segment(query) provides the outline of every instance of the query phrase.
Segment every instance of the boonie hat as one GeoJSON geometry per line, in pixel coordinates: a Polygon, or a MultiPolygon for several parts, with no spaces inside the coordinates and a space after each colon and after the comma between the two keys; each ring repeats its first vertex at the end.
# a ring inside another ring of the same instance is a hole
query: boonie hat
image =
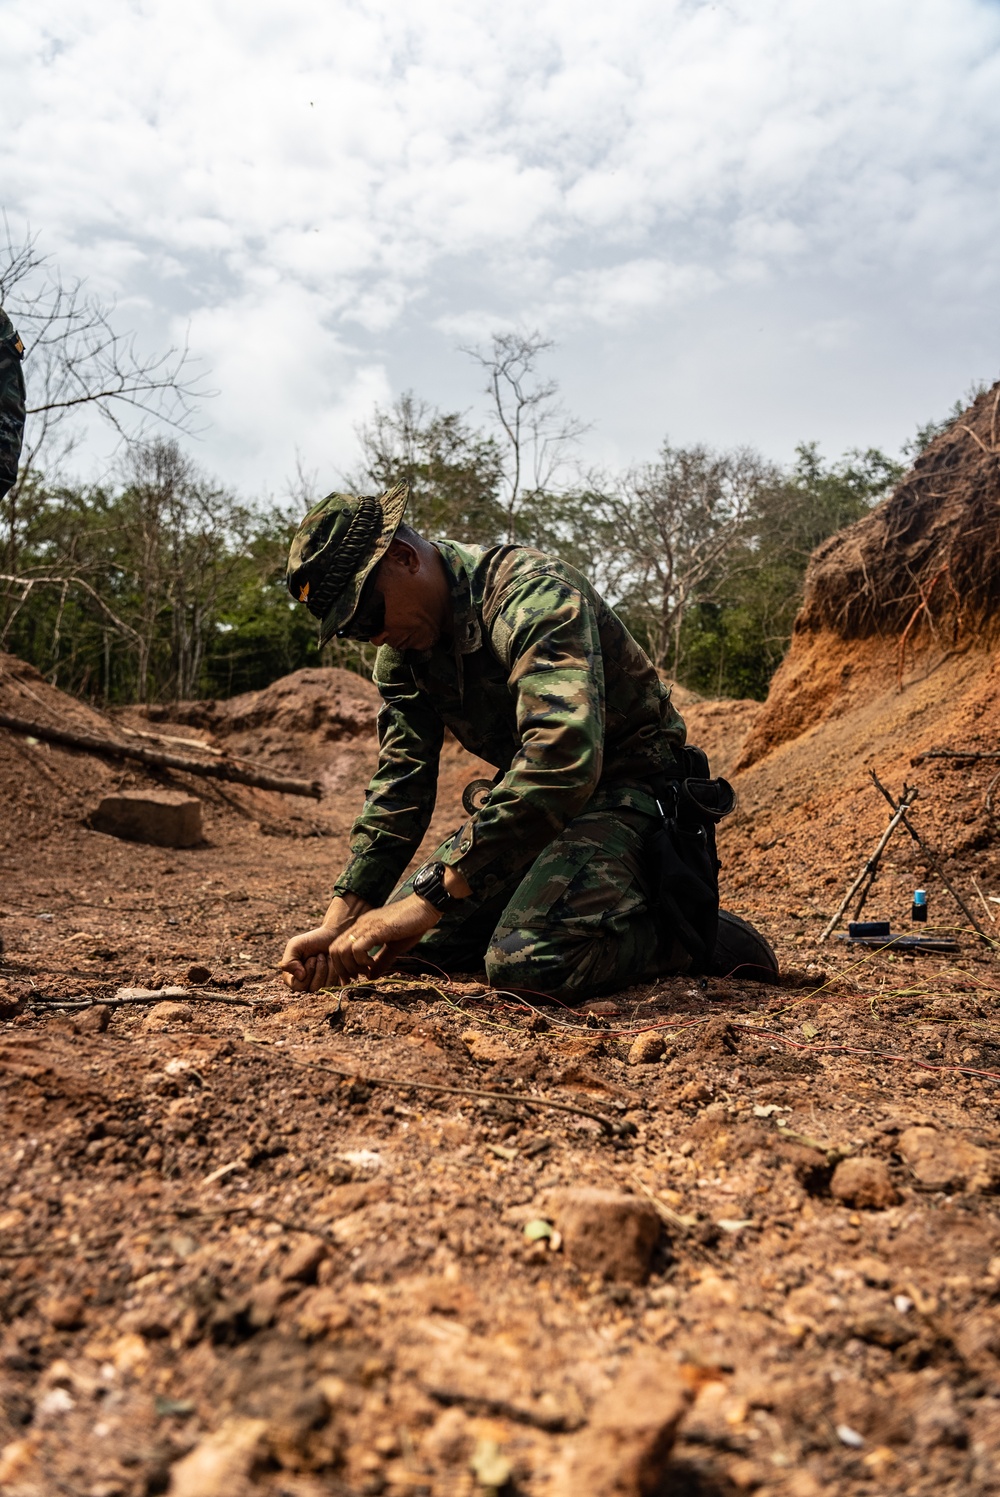
{"type": "Polygon", "coordinates": [[[364,583],[386,552],[401,521],[408,498],[408,485],[402,481],[378,497],[332,493],[317,503],[303,519],[292,541],[285,576],[290,594],[320,620],[320,645],[324,644],[348,623],[357,608],[364,583]]]}

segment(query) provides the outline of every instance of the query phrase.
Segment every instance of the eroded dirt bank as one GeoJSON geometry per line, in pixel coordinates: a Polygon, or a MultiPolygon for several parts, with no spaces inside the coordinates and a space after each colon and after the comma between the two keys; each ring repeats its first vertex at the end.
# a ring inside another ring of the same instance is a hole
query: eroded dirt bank
{"type": "MultiPolygon", "coordinates": [[[[488,993],[478,979],[433,986],[411,981],[287,1002],[272,973],[285,935],[321,912],[373,754],[370,688],[327,672],[275,684],[268,701],[194,708],[168,722],[129,712],[116,727],[205,739],[327,784],[319,804],[171,774],[155,777],[0,733],[0,1059],[7,1140],[0,1162],[0,1293],[3,1310],[0,1488],[19,1497],[94,1497],[461,1493],[879,1494],[1000,1492],[1000,1143],[994,959],[965,933],[957,956],[874,956],[816,942],[822,923],[888,816],[864,777],[869,761],[897,793],[904,774],[922,784],[917,817],[966,893],[1000,894],[995,827],[983,804],[990,764],[909,768],[909,755],[937,743],[997,742],[991,656],[925,657],[925,679],[896,694],[891,645],[841,673],[806,725],[736,774],[743,807],[723,838],[726,902],[763,924],[788,970],[785,987],[671,978],[577,1013],[488,993]],[[207,841],[184,851],[125,843],[87,829],[86,814],[109,788],[161,784],[201,798],[207,841]],[[177,984],[186,997],[63,1012],[38,1005],[177,984]],[[532,1107],[531,1096],[583,1111],[532,1107]]],[[[3,656],[2,710],[109,731],[109,723],[3,656]]],[[[722,765],[737,759],[757,708],[684,700],[683,711],[722,765]]],[[[900,920],[921,867],[900,839],[872,896],[871,912],[900,920]]],[[[455,823],[460,788],[477,769],[451,747],[433,836],[455,823]]],[[[933,918],[961,925],[931,881],[933,918]]]]}

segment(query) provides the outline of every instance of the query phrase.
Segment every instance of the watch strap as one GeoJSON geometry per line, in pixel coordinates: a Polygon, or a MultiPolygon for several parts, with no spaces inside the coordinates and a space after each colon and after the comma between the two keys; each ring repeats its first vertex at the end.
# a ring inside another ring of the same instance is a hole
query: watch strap
{"type": "Polygon", "coordinates": [[[428,902],[436,909],[441,911],[447,908],[455,902],[444,886],[445,865],[440,862],[426,863],[413,877],[413,892],[428,902]]]}

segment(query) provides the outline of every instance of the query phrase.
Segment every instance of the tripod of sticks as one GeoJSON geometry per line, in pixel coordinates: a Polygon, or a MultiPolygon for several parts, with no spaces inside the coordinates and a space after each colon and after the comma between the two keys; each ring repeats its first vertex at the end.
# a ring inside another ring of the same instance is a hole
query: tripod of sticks
{"type": "Polygon", "coordinates": [[[909,819],[909,813],[919,794],[918,787],[904,785],[902,795],[898,802],[871,769],[870,774],[873,785],[889,804],[892,812],[890,820],[877,845],[848,889],[836,911],[820,935],[820,942],[826,941],[839,923],[853,900],[857,897],[854,919],[858,919],[877,876],[881,859],[896,828],[902,826],[915,844],[921,848],[929,868],[934,872],[983,942],[992,948],[996,943],[984,930],[961,896],[948,880],[937,858],[909,819]]]}

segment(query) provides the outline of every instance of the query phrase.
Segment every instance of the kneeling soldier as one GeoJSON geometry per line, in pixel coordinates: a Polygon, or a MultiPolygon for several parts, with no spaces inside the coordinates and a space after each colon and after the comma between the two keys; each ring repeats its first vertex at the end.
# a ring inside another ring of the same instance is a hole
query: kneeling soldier
{"type": "Polygon", "coordinates": [[[319,618],[321,643],[336,635],[378,645],[374,676],[382,701],[378,717],[379,763],[352,832],[351,853],[321,927],[290,939],[280,965],[292,989],[314,991],[388,969],[407,951],[448,972],[485,969],[493,986],[544,992],[571,1002],[666,972],[709,967],[718,912],[712,816],[702,834],[700,905],[684,919],[684,869],[664,907],[648,850],[663,819],[665,794],[708,767],[699,752],[684,748],[686,729],[652,663],[611,608],[575,568],[526,546],[502,544],[484,548],[424,539],[402,521],[408,492],[401,484],[379,498],[331,494],[310,511],[292,543],[287,578],[290,592],[319,618]],[[397,883],[428,827],[435,801],[439,757],[445,729],[498,772],[479,806],[467,801],[468,818],[406,882],[397,883]]]}

